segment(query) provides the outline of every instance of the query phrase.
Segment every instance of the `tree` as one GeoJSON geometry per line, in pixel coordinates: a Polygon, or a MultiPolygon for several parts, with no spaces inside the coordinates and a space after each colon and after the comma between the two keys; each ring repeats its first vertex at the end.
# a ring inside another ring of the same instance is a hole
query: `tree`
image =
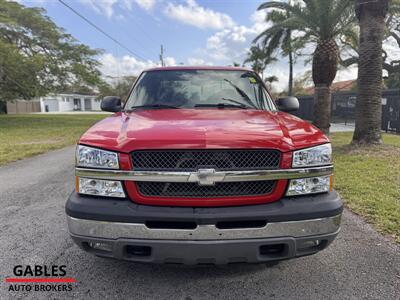
{"type": "Polygon", "coordinates": [[[19,98],[30,99],[34,97],[45,95],[51,92],[63,91],[70,87],[78,84],[91,89],[101,83],[100,73],[98,69],[99,63],[94,57],[102,52],[92,49],[85,45],[78,42],[70,35],[60,28],[45,14],[45,10],[38,8],[28,8],[16,2],[0,0],[0,101],[10,100],[19,98]]]}
{"type": "Polygon", "coordinates": [[[248,53],[248,55],[244,62],[244,64],[248,63],[252,63],[252,68],[256,73],[260,74],[263,79],[263,73],[267,66],[268,65],[277,60],[274,58],[263,48],[258,45],[252,45],[248,53]]]}
{"type": "Polygon", "coordinates": [[[360,0],[356,0],[355,5],[356,15],[359,21],[360,33],[358,72],[358,90],[356,104],[356,122],[355,131],[353,137],[353,143],[358,144],[379,144],[382,142],[381,137],[381,122],[382,106],[381,102],[382,84],[382,67],[383,63],[382,52],[382,42],[384,37],[385,25],[385,18],[388,10],[389,0],[370,1],[360,0]]]}
{"type": "Polygon", "coordinates": [[[400,70],[399,72],[395,72],[391,74],[386,78],[385,79],[385,86],[389,89],[400,89],[400,70]]]}
{"type": "Polygon", "coordinates": [[[264,81],[269,90],[272,90],[272,84],[273,82],[277,82],[279,81],[278,77],[277,77],[273,75],[271,76],[267,76],[269,77],[264,78],[264,81]]]}
{"type": "MultiPolygon", "coordinates": [[[[281,28],[271,32],[265,31],[263,32],[256,37],[253,42],[256,43],[260,40],[267,53],[273,53],[279,50],[284,57],[288,56],[289,64],[288,94],[290,97],[293,92],[293,76],[294,54],[294,45],[292,39],[292,30],[290,29],[281,28]]],[[[273,10],[268,13],[266,17],[266,22],[272,22],[273,24],[280,23],[284,21],[290,17],[289,11],[284,12],[273,10]]]]}
{"type": "MultiPolygon", "coordinates": [[[[397,52],[400,52],[400,0],[391,0],[388,11],[386,21],[386,27],[383,44],[391,44],[397,46],[397,52]]],[[[383,69],[387,71],[387,76],[385,82],[388,88],[400,88],[400,59],[393,59],[391,55],[393,53],[389,53],[383,50],[383,69]]]]}
{"type": "MultiPolygon", "coordinates": [[[[400,60],[393,58],[394,50],[397,47],[400,53],[400,0],[391,0],[385,23],[386,23],[386,29],[384,32],[384,36],[383,45],[387,45],[393,50],[388,52],[384,48],[382,49],[383,61],[383,68],[386,72],[385,83],[388,88],[400,88],[400,60]]],[[[346,56],[340,60],[340,64],[347,67],[358,63],[359,49],[359,29],[356,23],[353,30],[347,32],[345,36],[341,39],[341,43],[343,46],[344,52],[346,52],[346,56]]]]}
{"type": "Polygon", "coordinates": [[[289,17],[281,21],[274,24],[265,31],[265,35],[270,35],[282,30],[296,30],[303,33],[302,39],[305,43],[310,42],[317,45],[313,54],[312,71],[312,75],[315,86],[314,105],[314,124],[326,133],[329,133],[331,106],[331,94],[330,87],[336,75],[339,55],[339,49],[336,40],[348,30],[354,21],[354,15],[352,11],[352,0],[334,0],[330,1],[322,0],[310,0],[306,1],[292,3],[272,1],[260,5],[259,10],[266,9],[276,9],[287,13],[289,17]]]}
{"type": "Polygon", "coordinates": [[[307,92],[307,88],[312,84],[312,76],[311,71],[306,71],[305,73],[301,75],[294,79],[294,84],[293,91],[296,96],[307,96],[310,94],[307,92]]]}
{"type": "Polygon", "coordinates": [[[99,97],[102,98],[106,96],[116,96],[121,97],[122,101],[126,101],[127,97],[132,86],[136,79],[136,77],[134,76],[125,76],[121,78],[119,78],[111,83],[105,83],[107,82],[102,83],[99,87],[99,97]]]}
{"type": "Polygon", "coordinates": [[[277,77],[273,75],[271,76],[269,76],[264,79],[264,82],[269,83],[270,83],[270,84],[274,82],[278,82],[279,81],[278,77],[277,77]]]}

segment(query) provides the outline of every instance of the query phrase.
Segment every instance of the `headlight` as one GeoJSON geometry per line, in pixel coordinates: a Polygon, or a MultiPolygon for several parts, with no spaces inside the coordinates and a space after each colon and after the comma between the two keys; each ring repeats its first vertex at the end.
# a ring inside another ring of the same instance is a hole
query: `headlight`
{"type": "Polygon", "coordinates": [[[113,197],[124,198],[125,194],[122,185],[120,181],[101,180],[97,179],[83,178],[77,178],[77,191],[81,194],[93,195],[113,197]]]}
{"type": "Polygon", "coordinates": [[[294,151],[293,156],[292,167],[302,167],[317,166],[328,165],[332,163],[332,152],[331,143],[326,144],[310,148],[294,151]]]}
{"type": "Polygon", "coordinates": [[[78,145],[76,149],[76,165],[82,167],[102,168],[113,169],[119,169],[118,157],[117,153],[80,145],[78,145]]]}
{"type": "Polygon", "coordinates": [[[328,191],[332,190],[332,176],[323,176],[319,177],[316,177],[297,179],[290,180],[289,186],[286,195],[291,196],[309,194],[328,192],[328,191]]]}

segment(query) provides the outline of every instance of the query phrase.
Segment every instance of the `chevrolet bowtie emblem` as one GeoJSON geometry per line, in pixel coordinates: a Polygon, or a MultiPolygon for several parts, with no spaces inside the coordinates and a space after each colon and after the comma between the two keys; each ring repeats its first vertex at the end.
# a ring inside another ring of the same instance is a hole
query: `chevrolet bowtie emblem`
{"type": "Polygon", "coordinates": [[[215,169],[198,169],[198,171],[196,172],[191,173],[188,180],[190,182],[196,182],[200,185],[204,185],[208,186],[213,185],[217,182],[222,182],[226,174],[222,173],[216,173],[215,169]]]}

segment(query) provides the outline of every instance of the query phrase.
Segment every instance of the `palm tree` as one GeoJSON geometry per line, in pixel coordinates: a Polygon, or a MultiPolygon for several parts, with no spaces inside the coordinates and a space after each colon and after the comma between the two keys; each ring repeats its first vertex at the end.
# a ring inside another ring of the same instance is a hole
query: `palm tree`
{"type": "Polygon", "coordinates": [[[273,82],[277,82],[279,81],[278,77],[277,77],[273,75],[271,76],[267,76],[269,77],[264,78],[264,81],[269,90],[272,90],[272,84],[273,82]]]}
{"type": "Polygon", "coordinates": [[[270,83],[270,84],[274,82],[278,82],[279,81],[278,77],[277,77],[273,75],[271,76],[269,76],[264,79],[264,82],[269,83],[270,83]]]}
{"type": "MultiPolygon", "coordinates": [[[[289,74],[288,91],[288,95],[291,96],[293,92],[293,74],[294,56],[294,52],[292,38],[292,30],[290,29],[280,28],[282,29],[272,32],[268,33],[265,31],[260,34],[255,38],[253,42],[256,43],[262,38],[261,44],[266,48],[266,52],[271,54],[279,49],[284,57],[288,55],[289,65],[289,74]]],[[[284,13],[280,11],[273,10],[268,13],[266,19],[267,22],[280,23],[287,19],[290,16],[288,10],[284,13]]]]}
{"type": "Polygon", "coordinates": [[[356,0],[355,5],[356,15],[359,21],[360,31],[360,35],[358,69],[358,92],[356,104],[356,125],[353,137],[353,143],[360,144],[379,144],[382,142],[381,137],[381,120],[382,108],[381,103],[382,81],[382,67],[383,63],[382,50],[382,45],[385,29],[385,19],[389,5],[389,0],[370,1],[360,0],[356,0]]]}
{"type": "Polygon", "coordinates": [[[289,17],[279,22],[274,24],[264,32],[267,35],[274,34],[282,29],[289,30],[296,30],[303,33],[302,40],[316,43],[316,47],[313,54],[312,71],[312,76],[315,86],[314,103],[314,124],[326,133],[329,133],[331,106],[331,94],[330,87],[336,75],[339,54],[339,50],[336,39],[346,32],[354,21],[354,15],[352,11],[352,0],[305,0],[301,2],[292,3],[274,1],[265,3],[260,5],[259,10],[273,8],[287,13],[289,17]]]}
{"type": "MultiPolygon", "coordinates": [[[[400,0],[391,0],[390,3],[385,23],[386,29],[384,35],[383,44],[387,43],[390,44],[390,40],[394,41],[399,51],[400,49],[400,0]]],[[[341,40],[342,49],[347,51],[342,52],[347,52],[345,58],[340,60],[340,64],[346,67],[358,64],[359,48],[359,29],[357,21],[354,25],[354,32],[349,32],[349,35],[344,36],[341,40]]],[[[386,52],[383,48],[382,52],[383,58],[383,69],[387,72],[387,76],[385,79],[385,85],[389,88],[398,88],[400,83],[400,60],[394,59],[391,52],[386,52]]]]}
{"type": "Polygon", "coordinates": [[[271,56],[262,48],[258,45],[252,45],[243,64],[250,63],[252,63],[252,68],[256,73],[260,74],[263,79],[263,73],[266,67],[273,62],[277,60],[271,56]]]}

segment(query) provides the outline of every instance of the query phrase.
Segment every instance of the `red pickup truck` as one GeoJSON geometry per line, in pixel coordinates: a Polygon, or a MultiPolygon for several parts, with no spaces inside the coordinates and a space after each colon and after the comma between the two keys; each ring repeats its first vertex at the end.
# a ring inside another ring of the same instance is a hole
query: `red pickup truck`
{"type": "Polygon", "coordinates": [[[327,247],[338,235],[343,207],[338,194],[332,189],[333,177],[332,151],[329,139],[319,130],[307,122],[287,113],[299,108],[299,101],[293,97],[274,100],[260,77],[252,71],[244,68],[220,67],[165,67],[146,70],[136,80],[124,105],[118,97],[105,97],[101,104],[103,110],[116,113],[94,125],[80,139],[76,151],[76,191],[71,194],[66,204],[66,211],[69,231],[73,239],[82,249],[99,256],[142,262],[181,264],[265,263],[313,254],[327,247]]]}

